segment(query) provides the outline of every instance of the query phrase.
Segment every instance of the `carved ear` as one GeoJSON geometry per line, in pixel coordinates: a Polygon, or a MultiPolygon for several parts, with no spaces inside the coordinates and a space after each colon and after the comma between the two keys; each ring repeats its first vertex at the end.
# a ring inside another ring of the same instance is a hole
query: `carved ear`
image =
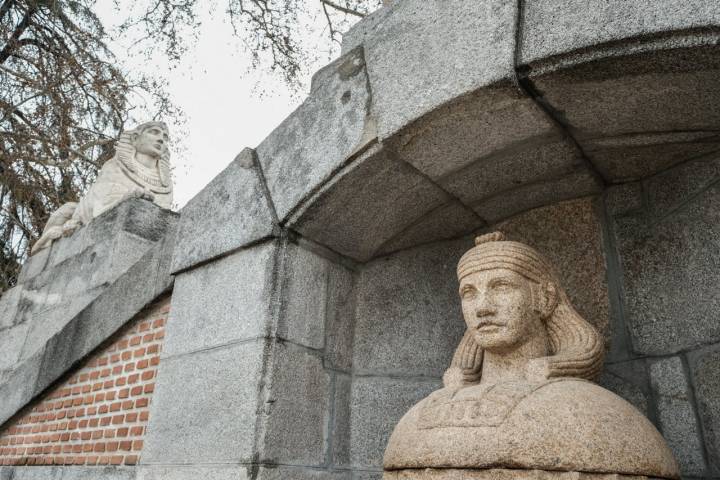
{"type": "Polygon", "coordinates": [[[539,286],[538,289],[537,302],[538,300],[537,308],[541,316],[541,318],[546,319],[551,316],[557,306],[559,294],[556,285],[551,282],[545,282],[539,286]]]}

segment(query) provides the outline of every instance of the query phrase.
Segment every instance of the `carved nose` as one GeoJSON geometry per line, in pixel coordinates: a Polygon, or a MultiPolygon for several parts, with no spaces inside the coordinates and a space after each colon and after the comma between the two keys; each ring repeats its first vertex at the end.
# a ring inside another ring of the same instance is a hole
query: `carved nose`
{"type": "Polygon", "coordinates": [[[486,308],[481,307],[476,309],[476,316],[477,318],[481,318],[495,314],[494,310],[487,308],[486,308]]]}

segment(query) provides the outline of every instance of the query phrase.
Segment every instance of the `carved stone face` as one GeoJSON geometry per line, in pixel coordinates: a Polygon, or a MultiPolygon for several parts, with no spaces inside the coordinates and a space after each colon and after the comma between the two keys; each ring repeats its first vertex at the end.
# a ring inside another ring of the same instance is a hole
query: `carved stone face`
{"type": "Polygon", "coordinates": [[[531,283],[528,279],[508,269],[493,269],[471,273],[461,280],[460,287],[463,315],[468,328],[481,348],[485,350],[498,352],[511,351],[522,344],[542,329],[545,328],[539,314],[534,307],[531,283]]]}
{"type": "Polygon", "coordinates": [[[135,141],[134,145],[137,152],[148,155],[152,157],[158,158],[166,151],[169,138],[167,132],[157,126],[151,126],[138,135],[135,141]]]}

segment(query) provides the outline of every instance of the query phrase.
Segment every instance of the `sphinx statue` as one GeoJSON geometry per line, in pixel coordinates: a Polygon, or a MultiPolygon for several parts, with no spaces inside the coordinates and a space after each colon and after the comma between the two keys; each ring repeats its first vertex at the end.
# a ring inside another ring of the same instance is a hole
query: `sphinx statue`
{"type": "Polygon", "coordinates": [[[638,410],[618,396],[590,381],[601,371],[604,350],[601,336],[571,305],[548,261],[534,249],[524,244],[507,240],[497,232],[476,238],[476,245],[461,258],[457,270],[462,310],[467,329],[443,378],[444,388],[434,392],[407,412],[392,433],[384,457],[384,480],[568,479],[679,478],[678,466],[662,435],[638,410]]]}
{"type": "Polygon", "coordinates": [[[87,193],[78,203],[68,202],[51,215],[39,239],[33,246],[31,254],[48,247],[58,238],[71,235],[80,227],[128,198],[145,198],[164,208],[171,208],[173,195],[170,171],[170,156],[168,147],[169,135],[167,125],[162,122],[147,122],[129,131],[123,132],[118,140],[113,158],[106,162],[101,169],[96,180],[87,193]]]}

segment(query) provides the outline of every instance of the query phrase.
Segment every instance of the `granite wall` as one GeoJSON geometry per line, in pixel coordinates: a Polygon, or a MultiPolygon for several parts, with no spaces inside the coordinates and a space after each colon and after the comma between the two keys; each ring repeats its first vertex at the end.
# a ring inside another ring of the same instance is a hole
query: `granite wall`
{"type": "Polygon", "coordinates": [[[136,467],[0,467],[0,478],[63,478],[368,480],[379,478],[384,440],[406,408],[436,387],[462,329],[455,290],[454,265],[476,233],[499,228],[545,252],[558,266],[573,302],[607,339],[607,364],[600,382],[631,401],[656,423],[676,452],[686,478],[719,479],[720,386],[718,380],[717,263],[718,152],[720,148],[720,4],[713,0],[602,0],[583,2],[544,0],[398,0],[361,21],[345,36],[342,55],[314,76],[308,99],[255,149],[246,148],[176,216],[140,201],[125,203],[25,266],[20,286],[0,298],[0,422],[9,419],[173,285],[171,313],[142,456],[136,467]]]}

